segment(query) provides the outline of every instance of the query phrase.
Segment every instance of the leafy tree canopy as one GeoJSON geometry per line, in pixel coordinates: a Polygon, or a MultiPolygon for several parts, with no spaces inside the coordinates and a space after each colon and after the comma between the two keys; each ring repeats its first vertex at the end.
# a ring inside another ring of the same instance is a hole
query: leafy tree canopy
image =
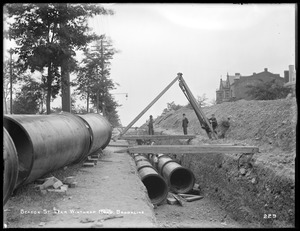
{"type": "MultiPolygon", "coordinates": [[[[100,110],[106,114],[112,114],[116,113],[116,107],[120,106],[114,100],[109,92],[111,90],[115,89],[118,84],[114,82],[110,77],[110,67],[111,63],[110,60],[113,59],[113,55],[118,52],[114,47],[113,49],[111,40],[104,35],[101,35],[101,39],[94,44],[93,49],[87,47],[84,51],[84,58],[80,66],[77,70],[77,76],[76,80],[77,86],[77,90],[81,96],[81,99],[86,99],[88,103],[90,99],[97,111],[100,110]]],[[[115,118],[118,115],[114,115],[115,118]]]]}
{"type": "Polygon", "coordinates": [[[163,113],[166,113],[173,110],[175,111],[183,107],[180,105],[176,105],[173,100],[171,103],[167,103],[167,109],[166,107],[163,111],[163,113]]]}
{"type": "Polygon", "coordinates": [[[43,93],[42,95],[40,84],[30,77],[23,78],[24,84],[21,88],[21,91],[16,94],[16,98],[13,105],[13,113],[16,114],[35,114],[39,112],[41,102],[43,99],[43,93]]]}
{"type": "Polygon", "coordinates": [[[266,82],[262,82],[256,85],[247,86],[248,89],[246,93],[254,99],[257,100],[272,100],[284,98],[289,94],[290,90],[289,88],[285,87],[274,79],[274,80],[266,82]]]}
{"type": "Polygon", "coordinates": [[[113,14],[113,11],[105,9],[99,5],[89,4],[48,3],[44,4],[38,3],[29,3],[23,4],[19,4],[9,4],[5,5],[5,11],[9,19],[12,19],[9,25],[9,29],[7,36],[15,41],[17,45],[15,52],[18,56],[18,62],[23,68],[19,71],[23,72],[29,69],[33,72],[36,70],[42,72],[44,68],[48,68],[48,73],[45,86],[47,91],[47,111],[49,114],[50,108],[50,98],[55,96],[59,91],[61,83],[61,74],[59,69],[62,65],[69,71],[75,70],[76,62],[74,58],[76,49],[83,49],[89,43],[99,37],[90,31],[87,22],[88,17],[92,17],[101,14],[106,15],[113,14]]]}

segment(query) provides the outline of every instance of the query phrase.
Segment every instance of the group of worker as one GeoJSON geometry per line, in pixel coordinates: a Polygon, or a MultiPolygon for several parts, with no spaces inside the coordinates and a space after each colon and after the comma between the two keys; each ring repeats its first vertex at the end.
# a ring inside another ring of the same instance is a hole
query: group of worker
{"type": "MultiPolygon", "coordinates": [[[[230,118],[227,118],[227,120],[223,121],[222,120],[221,129],[219,129],[220,134],[217,133],[218,122],[214,114],[212,114],[208,121],[211,125],[213,131],[211,131],[211,130],[208,124],[204,121],[203,122],[201,125],[201,127],[205,130],[211,140],[212,138],[212,132],[216,134],[215,135],[219,138],[225,138],[225,134],[229,128],[230,126],[230,118]]],[[[186,135],[187,134],[188,120],[185,114],[183,114],[182,125],[184,134],[186,135]]]]}
{"type": "Polygon", "coordinates": [[[218,124],[217,119],[216,119],[214,114],[212,114],[210,118],[208,120],[211,125],[213,131],[210,129],[207,123],[203,123],[201,127],[205,130],[209,137],[210,138],[212,138],[212,131],[218,138],[225,138],[225,135],[230,126],[230,119],[228,116],[227,120],[224,121],[223,120],[221,125],[218,124]],[[218,127],[220,127],[219,132],[219,134],[218,135],[217,128],[218,127]]]}
{"type": "MultiPolygon", "coordinates": [[[[220,132],[220,134],[218,134],[217,130],[218,124],[217,120],[214,114],[212,114],[208,121],[211,125],[213,131],[212,131],[211,130],[208,124],[204,121],[201,125],[201,126],[207,133],[210,139],[212,138],[212,132],[219,138],[225,138],[225,134],[229,128],[230,126],[230,118],[226,118],[228,119],[224,121],[222,121],[220,132]]],[[[148,125],[148,134],[150,135],[154,135],[154,130],[153,123],[154,123],[152,114],[151,116],[150,114],[148,125]]],[[[188,120],[185,114],[183,114],[182,124],[183,130],[184,135],[187,135],[187,129],[189,121],[188,120]]]]}

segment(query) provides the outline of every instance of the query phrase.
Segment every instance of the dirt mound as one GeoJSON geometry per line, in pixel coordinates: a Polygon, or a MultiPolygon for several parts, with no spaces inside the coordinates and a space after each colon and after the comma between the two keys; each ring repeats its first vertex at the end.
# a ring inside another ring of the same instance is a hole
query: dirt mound
{"type": "Polygon", "coordinates": [[[230,127],[226,134],[226,139],[210,140],[207,136],[206,131],[202,129],[194,111],[186,107],[163,114],[155,119],[154,130],[170,134],[183,134],[181,123],[182,119],[182,115],[184,112],[189,120],[188,134],[197,134],[197,138],[192,141],[191,144],[210,143],[228,143],[242,145],[253,145],[259,147],[260,154],[253,156],[261,163],[273,168],[281,170],[286,168],[286,175],[293,178],[295,173],[296,139],[297,107],[296,98],[284,99],[264,101],[250,101],[242,100],[234,102],[229,102],[201,108],[208,118],[214,113],[219,123],[230,116],[230,127]]]}
{"type": "Polygon", "coordinates": [[[170,134],[184,134],[181,125],[183,112],[189,120],[188,134],[197,134],[197,138],[192,140],[191,144],[212,143],[226,143],[242,145],[253,145],[259,147],[259,152],[252,155],[245,162],[246,166],[240,163],[243,155],[235,154],[184,155],[182,165],[193,171],[204,194],[224,208],[235,221],[246,222],[246,226],[256,227],[288,227],[293,226],[295,220],[294,213],[295,191],[294,193],[295,178],[297,105],[295,98],[269,101],[247,101],[243,100],[219,104],[209,107],[202,108],[207,118],[214,114],[219,122],[229,117],[231,118],[230,127],[224,139],[212,140],[208,139],[206,132],[202,129],[194,111],[186,107],[161,115],[155,119],[154,131],[170,134]]]}
{"type": "MultiPolygon", "coordinates": [[[[201,108],[208,118],[214,113],[219,122],[220,122],[230,116],[231,125],[226,136],[228,139],[240,141],[243,140],[253,141],[261,145],[266,143],[270,144],[274,147],[282,149],[284,151],[291,151],[295,150],[296,140],[296,133],[297,107],[295,98],[290,99],[286,99],[262,101],[250,101],[242,100],[234,102],[228,102],[208,107],[201,108]]],[[[184,112],[189,120],[189,133],[199,134],[202,140],[207,138],[206,132],[202,129],[194,111],[186,107],[164,114],[155,119],[155,126],[161,128],[174,130],[182,133],[181,121],[184,112]]]]}

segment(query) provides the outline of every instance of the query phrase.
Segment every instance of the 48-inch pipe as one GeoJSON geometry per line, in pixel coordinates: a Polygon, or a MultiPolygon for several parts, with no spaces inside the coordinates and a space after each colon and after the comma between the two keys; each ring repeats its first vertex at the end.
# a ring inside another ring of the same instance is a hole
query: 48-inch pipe
{"type": "Polygon", "coordinates": [[[148,195],[151,201],[151,203],[157,205],[163,202],[166,198],[168,194],[168,187],[166,182],[163,177],[161,177],[153,167],[149,161],[144,155],[140,154],[134,154],[134,158],[140,178],[143,183],[148,191],[148,195]]]}
{"type": "Polygon", "coordinates": [[[102,116],[98,114],[89,113],[89,114],[78,115],[84,122],[89,130],[90,131],[91,143],[88,154],[89,155],[94,153],[101,149],[103,149],[109,144],[112,134],[112,125],[102,116]]]}
{"type": "MultiPolygon", "coordinates": [[[[89,122],[88,124],[83,122],[83,119],[70,113],[62,112],[64,113],[45,115],[5,115],[3,120],[4,126],[7,130],[13,141],[18,155],[18,177],[15,188],[21,185],[29,183],[42,176],[50,172],[70,164],[78,162],[86,158],[93,149],[93,145],[96,150],[98,146],[104,148],[109,142],[112,130],[110,123],[97,124],[105,127],[101,129],[94,128],[98,125],[89,122]],[[94,131],[94,137],[99,137],[104,136],[104,139],[96,139],[97,145],[91,138],[91,131],[94,131]]],[[[107,120],[96,113],[95,115],[90,117],[99,117],[98,120],[107,120]]]]}
{"type": "Polygon", "coordinates": [[[12,139],[9,134],[5,128],[3,128],[3,146],[4,150],[3,155],[3,164],[4,168],[3,173],[3,204],[5,204],[11,195],[14,189],[15,185],[17,181],[18,173],[18,158],[16,149],[12,139]]]}
{"type": "MultiPolygon", "coordinates": [[[[195,183],[195,178],[193,172],[187,168],[184,167],[179,164],[174,160],[168,156],[163,154],[159,154],[157,158],[158,158],[157,167],[158,172],[165,178],[169,186],[170,190],[176,193],[187,193],[191,190],[192,190],[195,183]]],[[[155,156],[156,155],[152,155],[151,157],[152,161],[155,156]]]]}

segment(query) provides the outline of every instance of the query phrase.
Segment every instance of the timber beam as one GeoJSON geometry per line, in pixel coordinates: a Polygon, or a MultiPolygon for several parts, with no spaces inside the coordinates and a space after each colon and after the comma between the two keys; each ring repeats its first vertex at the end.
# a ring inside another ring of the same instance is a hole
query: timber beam
{"type": "Polygon", "coordinates": [[[121,139],[126,140],[135,140],[139,139],[146,140],[160,140],[177,139],[192,139],[196,137],[195,135],[129,135],[131,136],[127,135],[129,136],[122,136],[121,139]]]}
{"type": "Polygon", "coordinates": [[[215,145],[141,145],[128,147],[128,148],[116,151],[114,151],[120,153],[118,152],[141,153],[152,153],[173,154],[197,154],[220,153],[255,153],[259,152],[259,148],[254,146],[238,146],[234,145],[234,146],[218,144],[213,144],[215,145]]]}

